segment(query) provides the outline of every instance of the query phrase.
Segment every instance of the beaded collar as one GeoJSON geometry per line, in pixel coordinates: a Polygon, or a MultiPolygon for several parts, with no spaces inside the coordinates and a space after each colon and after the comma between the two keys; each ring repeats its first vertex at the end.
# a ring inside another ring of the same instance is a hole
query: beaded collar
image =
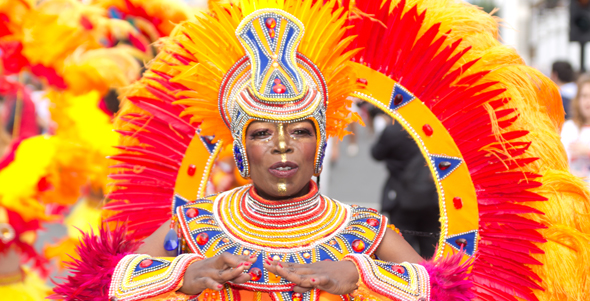
{"type": "Polygon", "coordinates": [[[188,247],[188,251],[208,257],[212,257],[228,251],[233,254],[257,255],[257,259],[250,270],[253,279],[245,284],[232,286],[242,289],[278,293],[291,291],[293,284],[266,271],[263,266],[263,261],[270,256],[275,260],[305,264],[326,260],[341,260],[346,254],[363,254],[372,255],[384,235],[387,224],[387,218],[379,214],[373,209],[347,205],[319,194],[315,183],[311,182],[309,193],[301,197],[285,201],[269,201],[261,198],[252,186],[243,186],[227,192],[191,203],[177,208],[177,214],[182,236],[188,247]]]}

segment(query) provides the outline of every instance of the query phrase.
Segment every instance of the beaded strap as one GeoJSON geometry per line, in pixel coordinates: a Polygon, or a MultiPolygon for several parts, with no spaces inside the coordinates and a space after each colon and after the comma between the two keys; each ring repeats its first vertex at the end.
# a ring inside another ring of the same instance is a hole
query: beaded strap
{"type": "Polygon", "coordinates": [[[192,300],[196,296],[189,296],[175,291],[182,287],[185,270],[194,262],[205,258],[197,254],[183,254],[176,257],[159,257],[153,258],[148,255],[136,254],[132,254],[124,257],[117,265],[114,272],[109,291],[109,297],[111,301],[156,300],[192,300]]]}
{"type": "Polygon", "coordinates": [[[406,262],[398,264],[376,260],[365,254],[348,254],[343,259],[351,261],[356,265],[359,275],[358,289],[353,294],[354,300],[390,300],[413,301],[425,301],[430,300],[430,283],[429,274],[423,266],[406,262]]]}

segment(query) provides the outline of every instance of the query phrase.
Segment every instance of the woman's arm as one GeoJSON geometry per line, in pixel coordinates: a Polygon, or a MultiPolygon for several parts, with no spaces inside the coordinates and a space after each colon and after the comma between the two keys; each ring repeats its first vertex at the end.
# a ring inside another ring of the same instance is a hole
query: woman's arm
{"type": "Polygon", "coordinates": [[[161,225],[153,234],[143,240],[141,246],[137,249],[136,254],[145,254],[149,255],[153,257],[172,257],[176,256],[176,251],[169,251],[165,250],[164,245],[164,240],[166,235],[170,229],[170,220],[161,225]]]}
{"type": "Polygon", "coordinates": [[[385,235],[375,253],[380,260],[391,262],[399,262],[420,263],[424,261],[424,260],[411,246],[403,237],[392,230],[387,228],[385,235]]]}

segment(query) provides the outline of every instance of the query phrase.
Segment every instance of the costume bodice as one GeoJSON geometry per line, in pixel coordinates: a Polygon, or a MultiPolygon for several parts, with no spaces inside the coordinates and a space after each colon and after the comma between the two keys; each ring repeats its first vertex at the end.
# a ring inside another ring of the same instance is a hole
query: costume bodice
{"type": "MultiPolygon", "coordinates": [[[[281,300],[292,300],[290,291],[293,284],[266,271],[263,266],[263,261],[270,256],[274,260],[304,264],[327,260],[340,260],[349,253],[365,254],[372,255],[384,236],[388,220],[375,210],[354,205],[347,205],[319,194],[316,183],[312,182],[310,192],[304,196],[284,201],[269,201],[260,197],[253,186],[245,186],[191,203],[177,208],[177,215],[182,235],[190,251],[208,257],[216,256],[224,252],[240,255],[254,255],[258,257],[249,272],[256,276],[249,282],[239,285],[232,285],[234,288],[271,293],[281,300]]],[[[311,292],[310,300],[318,300],[312,295],[320,292],[311,292]]]]}

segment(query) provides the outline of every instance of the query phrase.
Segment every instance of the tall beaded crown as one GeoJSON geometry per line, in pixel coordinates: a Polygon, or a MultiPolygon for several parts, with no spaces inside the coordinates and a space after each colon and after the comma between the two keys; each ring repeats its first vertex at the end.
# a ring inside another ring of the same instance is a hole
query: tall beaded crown
{"type": "Polygon", "coordinates": [[[304,26],[298,19],[283,10],[275,9],[260,9],[245,17],[236,29],[236,36],[246,52],[246,56],[235,64],[226,75],[222,83],[219,95],[221,115],[225,123],[231,130],[234,141],[233,148],[235,161],[242,176],[249,177],[249,165],[245,150],[245,130],[251,121],[258,120],[280,123],[285,123],[311,119],[317,129],[318,143],[315,162],[315,173],[320,174],[327,140],[325,116],[327,95],[327,85],[319,69],[308,58],[296,51],[304,34],[304,26]]]}

